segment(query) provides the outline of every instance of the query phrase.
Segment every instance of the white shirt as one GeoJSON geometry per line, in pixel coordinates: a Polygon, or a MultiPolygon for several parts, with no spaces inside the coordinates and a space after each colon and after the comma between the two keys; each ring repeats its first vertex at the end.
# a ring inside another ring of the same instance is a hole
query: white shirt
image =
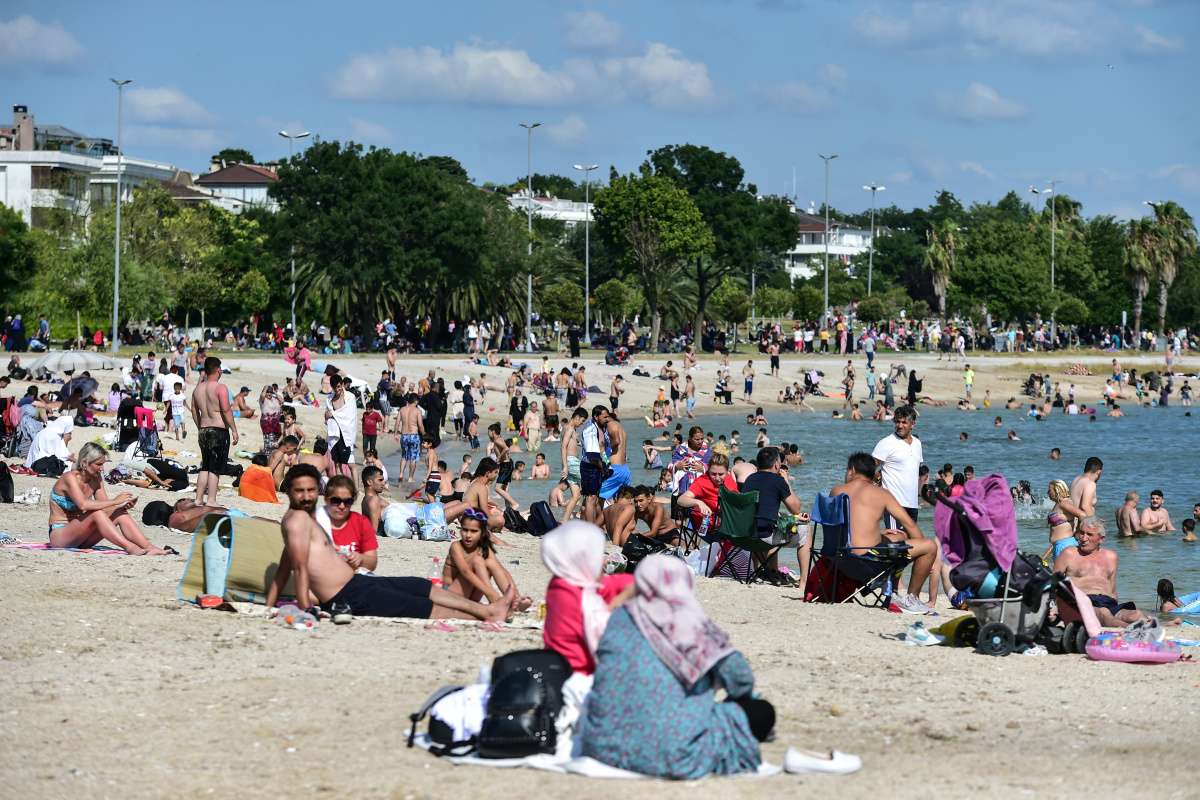
{"type": "Polygon", "coordinates": [[[345,393],[344,398],[344,403],[341,408],[334,408],[331,400],[325,400],[325,408],[331,411],[332,415],[326,422],[326,428],[327,438],[331,441],[338,438],[344,438],[345,443],[353,449],[357,439],[357,409],[353,394],[345,393]]]}
{"type": "Polygon", "coordinates": [[[173,388],[173,393],[166,395],[164,399],[170,403],[171,409],[171,413],[175,416],[183,416],[185,406],[186,396],[181,390],[180,385],[176,384],[173,388]]]}
{"type": "Polygon", "coordinates": [[[882,463],[881,471],[883,488],[890,492],[900,505],[906,508],[918,508],[918,499],[919,469],[923,459],[923,451],[920,439],[913,435],[911,445],[893,434],[880,440],[872,453],[873,457],[882,463]]]}
{"type": "Polygon", "coordinates": [[[159,386],[162,396],[165,397],[170,394],[170,387],[173,385],[178,385],[183,383],[183,379],[178,375],[174,373],[168,373],[166,374],[161,374],[155,377],[154,382],[159,386]]]}

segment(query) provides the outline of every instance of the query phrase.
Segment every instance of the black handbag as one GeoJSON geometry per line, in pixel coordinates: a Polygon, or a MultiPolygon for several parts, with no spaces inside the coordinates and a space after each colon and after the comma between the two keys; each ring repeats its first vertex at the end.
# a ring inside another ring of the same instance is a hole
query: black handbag
{"type": "Polygon", "coordinates": [[[621,552],[626,561],[626,572],[632,572],[638,563],[648,556],[663,552],[668,549],[667,545],[655,539],[639,533],[632,533],[626,541],[621,552]]]}
{"type": "Polygon", "coordinates": [[[554,753],[557,743],[555,721],[562,706],[562,686],[572,671],[565,659],[555,651],[541,649],[518,651],[501,656],[493,662],[491,687],[485,717],[478,738],[478,754],[484,758],[520,758],[540,753],[554,753]]]}
{"type": "Polygon", "coordinates": [[[335,422],[339,432],[339,436],[335,443],[330,447],[329,452],[331,458],[335,464],[348,464],[352,453],[351,447],[346,444],[340,425],[335,422]]]}

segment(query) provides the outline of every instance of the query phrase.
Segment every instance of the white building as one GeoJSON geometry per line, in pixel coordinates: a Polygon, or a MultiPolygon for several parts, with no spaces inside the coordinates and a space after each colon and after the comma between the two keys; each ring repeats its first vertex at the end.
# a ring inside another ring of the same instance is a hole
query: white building
{"type": "Polygon", "coordinates": [[[565,200],[547,196],[533,196],[531,202],[529,193],[524,189],[508,197],[509,207],[526,215],[532,204],[533,215],[537,217],[562,221],[569,229],[586,221],[591,207],[590,203],[565,200]]]}
{"type": "MultiPolygon", "coordinates": [[[[793,279],[811,277],[822,266],[825,253],[825,221],[823,217],[810,213],[795,211],[801,223],[797,242],[784,256],[785,267],[793,279]]],[[[829,254],[831,260],[838,259],[844,264],[849,264],[852,257],[865,253],[871,248],[871,230],[857,227],[831,218],[829,225],[829,254]]]]}
{"type": "Polygon", "coordinates": [[[249,206],[259,206],[275,212],[279,205],[269,197],[268,188],[279,180],[273,167],[260,165],[235,163],[228,165],[214,164],[212,171],[195,179],[196,187],[226,201],[226,207],[237,213],[249,206]]]}

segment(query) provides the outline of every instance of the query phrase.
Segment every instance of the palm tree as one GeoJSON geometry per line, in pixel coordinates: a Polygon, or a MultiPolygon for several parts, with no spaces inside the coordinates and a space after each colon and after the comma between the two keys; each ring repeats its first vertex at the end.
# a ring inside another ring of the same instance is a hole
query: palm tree
{"type": "Polygon", "coordinates": [[[1155,272],[1154,253],[1155,240],[1154,221],[1144,218],[1129,221],[1124,252],[1124,269],[1134,294],[1134,338],[1140,336],[1143,301],[1148,293],[1151,279],[1155,272]]]}
{"type": "Polygon", "coordinates": [[[1154,260],[1157,267],[1157,278],[1159,291],[1158,304],[1158,333],[1164,332],[1169,290],[1177,277],[1180,263],[1198,250],[1198,245],[1196,228],[1190,215],[1174,201],[1151,204],[1155,214],[1154,227],[1154,260]]]}
{"type": "Polygon", "coordinates": [[[927,245],[924,255],[924,266],[929,272],[934,293],[938,301],[939,315],[944,317],[946,312],[946,297],[955,262],[957,243],[956,239],[957,225],[953,220],[947,219],[933,225],[927,232],[927,245]]]}

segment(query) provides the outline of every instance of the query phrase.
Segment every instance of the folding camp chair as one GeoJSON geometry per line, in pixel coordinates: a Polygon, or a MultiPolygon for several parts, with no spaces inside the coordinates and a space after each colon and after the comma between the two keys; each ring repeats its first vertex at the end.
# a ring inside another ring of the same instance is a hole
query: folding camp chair
{"type": "Polygon", "coordinates": [[[719,526],[709,542],[719,545],[716,562],[707,573],[708,577],[728,576],[748,585],[763,579],[771,559],[783,546],[758,537],[755,518],[760,494],[756,491],[741,493],[731,492],[720,486],[719,493],[719,526]],[[739,567],[743,554],[746,560],[744,571],[739,567]]]}
{"type": "Polygon", "coordinates": [[[815,550],[807,586],[810,600],[841,603],[853,600],[860,605],[887,608],[900,574],[909,564],[908,552],[911,546],[904,543],[883,543],[872,546],[853,546],[851,542],[849,518],[849,497],[845,495],[830,496],[818,493],[813,505],[812,524],[821,526],[822,538],[820,551],[815,550]]]}

